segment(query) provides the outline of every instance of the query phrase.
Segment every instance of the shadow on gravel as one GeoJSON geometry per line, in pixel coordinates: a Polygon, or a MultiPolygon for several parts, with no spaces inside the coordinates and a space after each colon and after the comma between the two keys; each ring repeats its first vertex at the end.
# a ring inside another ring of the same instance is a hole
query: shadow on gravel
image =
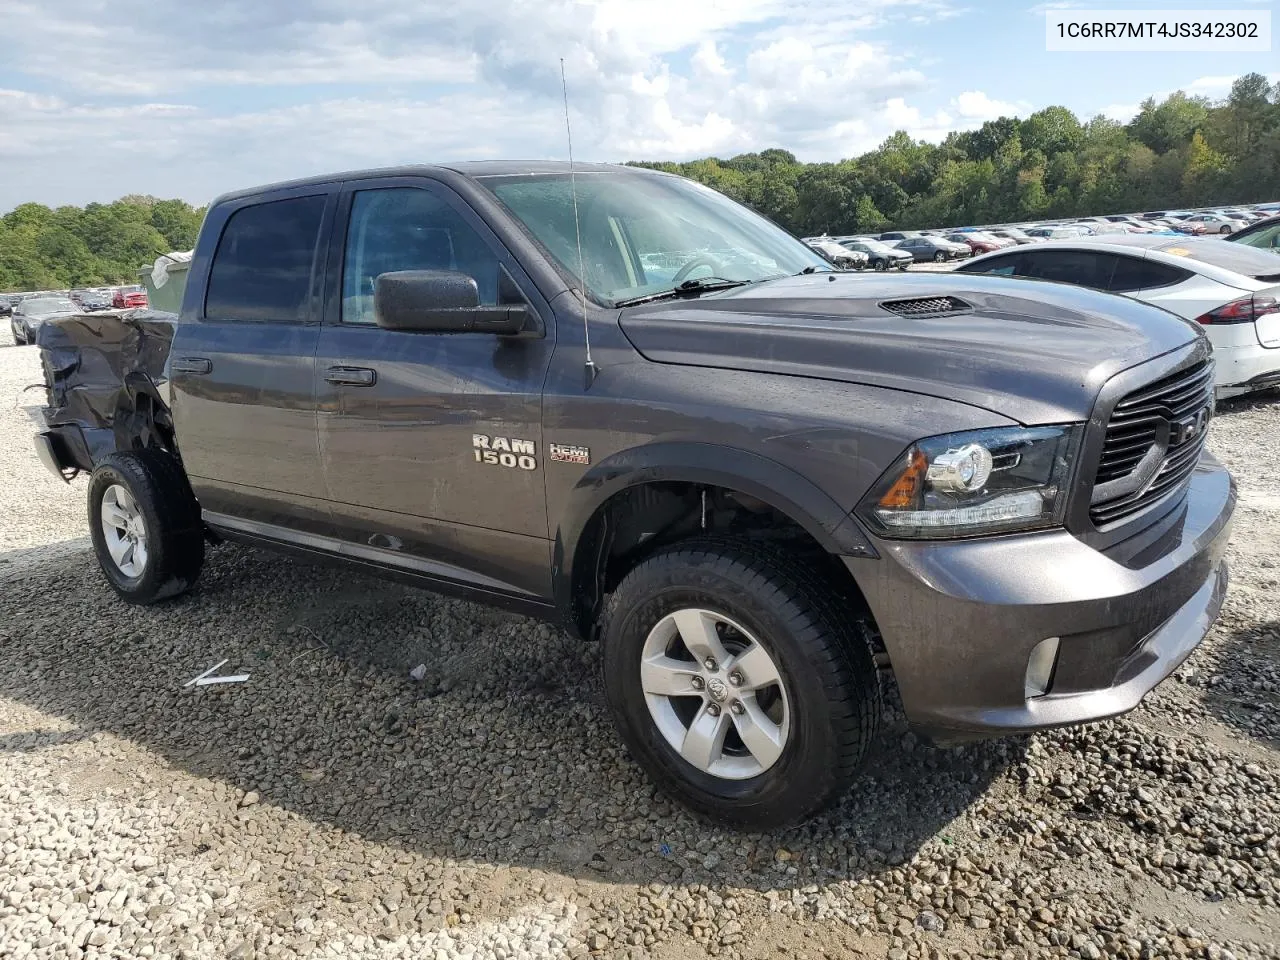
{"type": "MultiPolygon", "coordinates": [[[[899,726],[884,736],[865,774],[836,809],[799,828],[768,835],[739,834],[701,823],[656,791],[624,753],[603,705],[596,649],[542,623],[229,544],[213,550],[195,594],[156,608],[129,608],[111,596],[87,549],[23,550],[20,563],[0,563],[0,694],[76,723],[80,737],[105,732],[133,741],[193,775],[221,780],[302,817],[417,852],[451,859],[531,867],[604,882],[702,882],[772,889],[877,873],[909,859],[925,842],[959,840],[955,820],[1024,750],[1020,740],[945,750],[922,745],[899,726]],[[247,671],[248,683],[185,689],[183,683],[224,658],[223,672],[247,671]],[[417,683],[407,676],[420,663],[427,674],[417,683]]],[[[35,734],[13,734],[0,747],[20,750],[35,734]]]]}
{"type": "Polygon", "coordinates": [[[1201,689],[1206,707],[1222,722],[1271,749],[1280,752],[1280,621],[1250,623],[1232,631],[1225,641],[1212,647],[1212,654],[1187,682],[1201,689]]]}

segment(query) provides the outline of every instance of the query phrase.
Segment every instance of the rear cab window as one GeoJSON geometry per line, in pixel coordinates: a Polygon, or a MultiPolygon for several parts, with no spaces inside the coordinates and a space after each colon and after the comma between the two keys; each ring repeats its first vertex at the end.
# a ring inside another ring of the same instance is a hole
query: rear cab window
{"type": "Polygon", "coordinates": [[[1117,293],[1124,293],[1170,286],[1187,280],[1192,276],[1192,272],[1153,261],[1124,255],[1117,257],[1117,262],[1110,282],[1109,291],[1117,293]]]}
{"type": "Polygon", "coordinates": [[[326,202],[325,194],[256,203],[236,210],[225,224],[212,261],[205,302],[206,318],[266,322],[301,322],[309,319],[313,274],[326,202]]]}

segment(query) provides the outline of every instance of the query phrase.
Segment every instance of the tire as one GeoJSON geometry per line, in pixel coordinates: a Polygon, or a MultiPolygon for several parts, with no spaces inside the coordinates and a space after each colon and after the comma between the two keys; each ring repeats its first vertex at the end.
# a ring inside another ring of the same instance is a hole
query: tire
{"type": "Polygon", "coordinates": [[[1220,234],[1226,235],[1231,233],[1232,231],[1230,226],[1224,224],[1220,229],[1220,234]]]}
{"type": "Polygon", "coordinates": [[[750,829],[771,829],[798,822],[831,804],[850,785],[877,733],[882,711],[882,695],[872,647],[874,630],[837,583],[789,554],[734,539],[707,538],[675,544],[645,559],[622,579],[608,605],[602,630],[604,687],[617,726],[632,755],[661,789],[695,812],[712,820],[750,829]],[[683,646],[686,634],[697,637],[700,631],[673,625],[676,612],[700,625],[720,620],[711,634],[728,654],[728,662],[708,668],[683,646]],[[722,748],[711,748],[712,765],[688,761],[673,743],[688,744],[688,728],[695,723],[726,723],[722,748]],[[676,661],[679,646],[681,674],[659,667],[658,679],[680,676],[703,692],[669,697],[647,693],[664,688],[653,680],[655,664],[676,661]],[[742,695],[769,673],[758,656],[733,669],[740,654],[763,651],[777,683],[742,695]],[[766,751],[750,749],[738,730],[769,731],[776,733],[766,751]],[[642,662],[650,665],[642,681],[642,662]]]}
{"type": "Polygon", "coordinates": [[[91,537],[98,562],[109,584],[121,598],[130,603],[144,605],[185,593],[196,583],[204,560],[204,532],[199,508],[180,464],[169,454],[155,448],[109,455],[96,466],[89,481],[88,510],[91,537]],[[129,530],[141,541],[129,552],[126,544],[120,561],[113,556],[108,537],[119,553],[129,530]],[[131,526],[127,528],[111,523],[111,517],[128,518],[131,526]]]}
{"type": "Polygon", "coordinates": [[[944,262],[947,258],[945,252],[939,251],[934,254],[933,261],[936,263],[940,263],[944,262]]]}
{"type": "Polygon", "coordinates": [[[12,329],[12,334],[15,346],[26,345],[27,341],[24,330],[19,329],[12,329]]]}
{"type": "Polygon", "coordinates": [[[874,271],[882,272],[888,269],[888,261],[882,258],[877,258],[873,263],[874,271]]]}

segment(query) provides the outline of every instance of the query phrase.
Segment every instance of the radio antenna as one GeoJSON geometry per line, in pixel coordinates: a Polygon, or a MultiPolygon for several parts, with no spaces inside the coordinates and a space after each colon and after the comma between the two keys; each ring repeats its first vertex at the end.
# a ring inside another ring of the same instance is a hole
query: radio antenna
{"type": "Polygon", "coordinates": [[[564,57],[560,59],[570,176],[579,273],[579,296],[582,315],[586,356],[585,363],[586,388],[590,387],[598,371],[592,359],[585,289],[585,270],[576,186],[576,171],[574,162],[564,57]]]}

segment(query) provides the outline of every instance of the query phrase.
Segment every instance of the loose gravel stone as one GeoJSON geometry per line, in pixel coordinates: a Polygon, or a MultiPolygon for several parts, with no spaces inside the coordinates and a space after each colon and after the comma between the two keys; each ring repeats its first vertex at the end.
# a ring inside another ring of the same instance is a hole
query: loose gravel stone
{"type": "Polygon", "coordinates": [[[1220,620],[1200,650],[1135,713],[1111,723],[947,750],[916,741],[895,711],[868,771],[835,810],[799,828],[768,834],[738,834],[689,817],[641,776],[612,731],[598,678],[598,651],[545,624],[229,544],[214,548],[194,594],[145,610],[118,603],[97,570],[86,539],[83,479],[66,486],[44,472],[29,448],[41,401],[36,350],[0,347],[0,479],[10,504],[0,539],[0,952],[14,957],[375,958],[881,957],[1278,958],[1280,951],[1280,478],[1257,453],[1280,447],[1280,395],[1222,403],[1209,440],[1241,485],[1236,530],[1228,555],[1234,581],[1220,620]],[[222,659],[251,676],[246,684],[184,689],[184,681],[222,659]]]}

